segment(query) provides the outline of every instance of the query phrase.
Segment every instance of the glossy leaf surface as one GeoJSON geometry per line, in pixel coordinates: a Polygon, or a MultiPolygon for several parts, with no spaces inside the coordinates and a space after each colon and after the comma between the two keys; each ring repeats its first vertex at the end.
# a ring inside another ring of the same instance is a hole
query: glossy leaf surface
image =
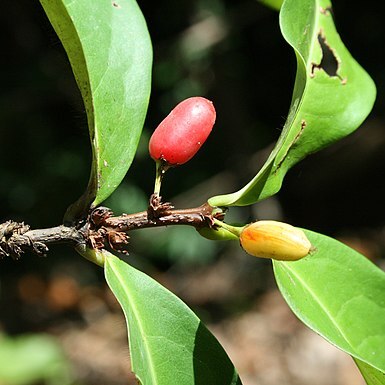
{"type": "Polygon", "coordinates": [[[73,206],[68,216],[69,220],[80,215],[92,205],[97,206],[114,191],[125,175],[133,159],[138,143],[146,113],[150,91],[152,56],[151,44],[145,21],[137,3],[133,0],[102,1],[86,0],[41,0],[44,9],[66,51],[83,98],[87,115],[93,154],[91,173],[87,189],[83,197],[73,206]]]}
{"type": "Polygon", "coordinates": [[[385,356],[384,352],[385,340],[385,273],[363,256],[345,245],[333,239],[317,233],[306,231],[307,236],[316,250],[302,260],[291,262],[273,261],[275,277],[279,288],[286,301],[296,315],[308,326],[334,345],[351,355],[356,361],[365,378],[372,379],[368,384],[385,384],[385,356]]]}
{"type": "Polygon", "coordinates": [[[354,360],[365,380],[367,384],[368,385],[384,385],[385,383],[385,373],[382,371],[376,369],[368,364],[364,363],[364,362],[357,359],[354,360]]]}
{"type": "Polygon", "coordinates": [[[109,253],[105,253],[105,273],[108,284],[121,305],[125,314],[129,333],[130,352],[133,371],[143,385],[232,385],[241,384],[237,374],[230,360],[216,339],[206,328],[195,314],[177,297],[150,277],[127,264],[109,253]]]}
{"type": "Polygon", "coordinates": [[[244,187],[235,193],[213,197],[208,202],[213,206],[249,205],[275,194],[280,189],[284,176],[289,169],[306,156],[348,135],[360,125],[370,112],[374,102],[376,90],[373,81],[350,54],[342,42],[334,26],[330,2],[326,0],[287,0],[283,3],[280,13],[280,23],[282,34],[294,50],[297,60],[297,73],[290,111],[281,135],[274,149],[265,164],[255,177],[244,187]]]}

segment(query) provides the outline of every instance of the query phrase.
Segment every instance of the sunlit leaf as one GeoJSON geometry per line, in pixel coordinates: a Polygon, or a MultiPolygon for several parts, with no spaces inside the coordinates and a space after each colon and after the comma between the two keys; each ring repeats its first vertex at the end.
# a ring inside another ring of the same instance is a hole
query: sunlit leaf
{"type": "Polygon", "coordinates": [[[385,383],[385,374],[384,372],[374,368],[368,364],[365,363],[357,359],[354,360],[365,380],[367,384],[368,385],[384,385],[385,383]]]}
{"type": "Polygon", "coordinates": [[[127,321],[132,368],[142,385],[232,385],[241,384],[237,374],[230,360],[223,349],[215,338],[206,328],[199,319],[179,298],[148,276],[132,267],[109,253],[105,252],[105,275],[108,283],[123,309],[127,321]]]}
{"type": "Polygon", "coordinates": [[[330,2],[326,0],[286,0],[282,6],[280,14],[280,25],[283,36],[294,49],[297,60],[297,73],[290,111],[281,135],[272,153],[258,174],[243,188],[235,193],[213,197],[208,202],[213,206],[248,205],[275,194],[280,189],[284,176],[289,169],[306,156],[348,135],[360,125],[372,109],[376,91],[373,81],[357,62],[352,57],[340,39],[334,25],[330,2]]]}
{"type": "Polygon", "coordinates": [[[363,256],[345,245],[333,239],[307,230],[306,234],[316,249],[313,253],[301,260],[294,262],[273,262],[275,275],[278,286],[286,301],[296,315],[308,326],[334,345],[351,355],[356,361],[365,378],[371,379],[368,384],[385,384],[385,356],[384,352],[385,340],[385,273],[363,256]]]}
{"type": "Polygon", "coordinates": [[[82,198],[72,207],[67,216],[67,221],[80,216],[92,205],[98,205],[114,191],[125,175],[133,159],[138,143],[146,113],[150,91],[152,56],[151,44],[145,21],[137,3],[133,0],[100,1],[88,0],[41,0],[44,9],[66,51],[85,104],[87,115],[93,154],[91,173],[88,187],[82,198]]]}

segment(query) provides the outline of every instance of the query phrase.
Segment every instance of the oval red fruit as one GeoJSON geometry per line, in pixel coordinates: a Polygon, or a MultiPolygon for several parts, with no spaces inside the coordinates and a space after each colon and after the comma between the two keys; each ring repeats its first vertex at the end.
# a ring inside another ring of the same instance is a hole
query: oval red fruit
{"type": "Polygon", "coordinates": [[[157,161],[162,160],[166,162],[168,166],[175,166],[185,163],[194,156],[210,134],[216,118],[216,112],[212,102],[202,97],[191,97],[179,103],[159,125],[152,135],[149,144],[149,151],[152,158],[157,161]]]}

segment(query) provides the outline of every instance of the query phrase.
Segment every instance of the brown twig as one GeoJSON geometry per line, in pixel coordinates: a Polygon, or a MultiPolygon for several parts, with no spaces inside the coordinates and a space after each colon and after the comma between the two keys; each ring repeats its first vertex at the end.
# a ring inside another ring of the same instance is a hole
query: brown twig
{"type": "Polygon", "coordinates": [[[0,257],[9,256],[17,260],[26,251],[30,251],[40,256],[46,256],[49,244],[68,243],[76,246],[83,244],[94,249],[110,248],[116,251],[125,252],[129,240],[128,231],[144,228],[174,225],[189,225],[197,228],[213,226],[214,218],[223,220],[224,212],[217,212],[207,203],[195,208],[183,209],[174,209],[170,203],[163,203],[158,195],[154,194],[150,198],[148,210],[132,214],[125,214],[114,217],[110,209],[103,207],[98,207],[91,212],[84,225],[80,228],[64,226],[65,225],[44,229],[31,230],[27,224],[10,221],[0,224],[0,257]]]}
{"type": "Polygon", "coordinates": [[[81,231],[71,227],[67,227],[63,225],[45,229],[30,230],[30,227],[22,222],[8,221],[0,225],[0,258],[6,256],[10,256],[15,259],[20,258],[21,254],[27,250],[29,250],[40,256],[44,256],[48,253],[48,248],[47,244],[62,243],[69,243],[78,244],[86,241],[81,231]]]}
{"type": "Polygon", "coordinates": [[[208,226],[211,222],[211,217],[213,212],[213,208],[207,204],[194,208],[184,209],[168,209],[154,217],[148,215],[148,211],[141,212],[133,214],[126,214],[116,217],[107,218],[104,222],[104,226],[114,229],[118,229],[121,231],[128,231],[143,228],[155,227],[173,225],[188,225],[196,227],[201,227],[208,226]]]}

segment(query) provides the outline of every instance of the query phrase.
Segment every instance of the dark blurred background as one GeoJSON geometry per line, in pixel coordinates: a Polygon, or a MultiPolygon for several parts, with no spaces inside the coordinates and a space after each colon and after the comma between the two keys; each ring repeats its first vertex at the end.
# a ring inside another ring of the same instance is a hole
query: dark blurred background
{"type": "MultiPolygon", "coordinates": [[[[154,47],[153,89],[142,139],[136,158],[126,178],[106,204],[117,213],[144,210],[153,186],[154,165],[147,152],[148,138],[155,127],[180,100],[193,95],[202,95],[214,101],[218,116],[214,131],[198,155],[182,168],[169,171],[162,188],[163,196],[179,207],[196,206],[215,194],[235,191],[251,178],[266,159],[283,126],[290,103],[296,68],[294,54],[279,32],[278,13],[252,0],[148,1],[138,1],[147,20],[154,47]]],[[[26,222],[36,229],[60,224],[66,208],[81,195],[88,181],[91,152],[83,104],[64,51],[38,1],[14,1],[4,0],[0,14],[2,44],[0,108],[1,149],[0,154],[0,222],[10,219],[26,222]]],[[[300,376],[294,364],[290,364],[291,348],[308,344],[314,336],[301,326],[286,308],[276,291],[270,263],[247,257],[236,244],[215,244],[202,238],[192,228],[167,228],[132,233],[130,257],[132,262],[156,278],[185,300],[216,333],[237,363],[246,384],[306,384],[309,379],[315,384],[360,384],[344,377],[352,368],[344,361],[331,373],[345,373],[329,379],[300,376]],[[270,339],[253,343],[254,350],[239,346],[240,341],[250,341],[244,330],[255,330],[259,336],[273,322],[279,322],[270,339]],[[282,365],[275,364],[275,374],[265,374],[266,364],[254,365],[265,354],[282,358],[282,365]]],[[[380,265],[385,255],[385,210],[383,205],[385,160],[384,71],[385,32],[378,3],[354,8],[348,0],[337,0],[334,5],[334,14],[338,30],[351,53],[373,78],[378,88],[378,97],[372,113],[357,132],[329,148],[307,158],[289,172],[279,194],[252,207],[230,209],[228,219],[245,223],[257,218],[281,220],[338,238],[359,250],[380,265]]],[[[101,270],[84,260],[68,247],[53,247],[48,259],[27,255],[17,262],[5,259],[0,261],[0,335],[17,336],[27,333],[48,333],[58,339],[70,361],[79,384],[128,384],[124,324],[119,309],[104,283],[101,270]],[[103,358],[88,361],[87,356],[103,358]],[[116,345],[121,355],[116,359],[116,345]]],[[[322,366],[339,360],[319,340],[310,351],[327,350],[322,366]]]]}

